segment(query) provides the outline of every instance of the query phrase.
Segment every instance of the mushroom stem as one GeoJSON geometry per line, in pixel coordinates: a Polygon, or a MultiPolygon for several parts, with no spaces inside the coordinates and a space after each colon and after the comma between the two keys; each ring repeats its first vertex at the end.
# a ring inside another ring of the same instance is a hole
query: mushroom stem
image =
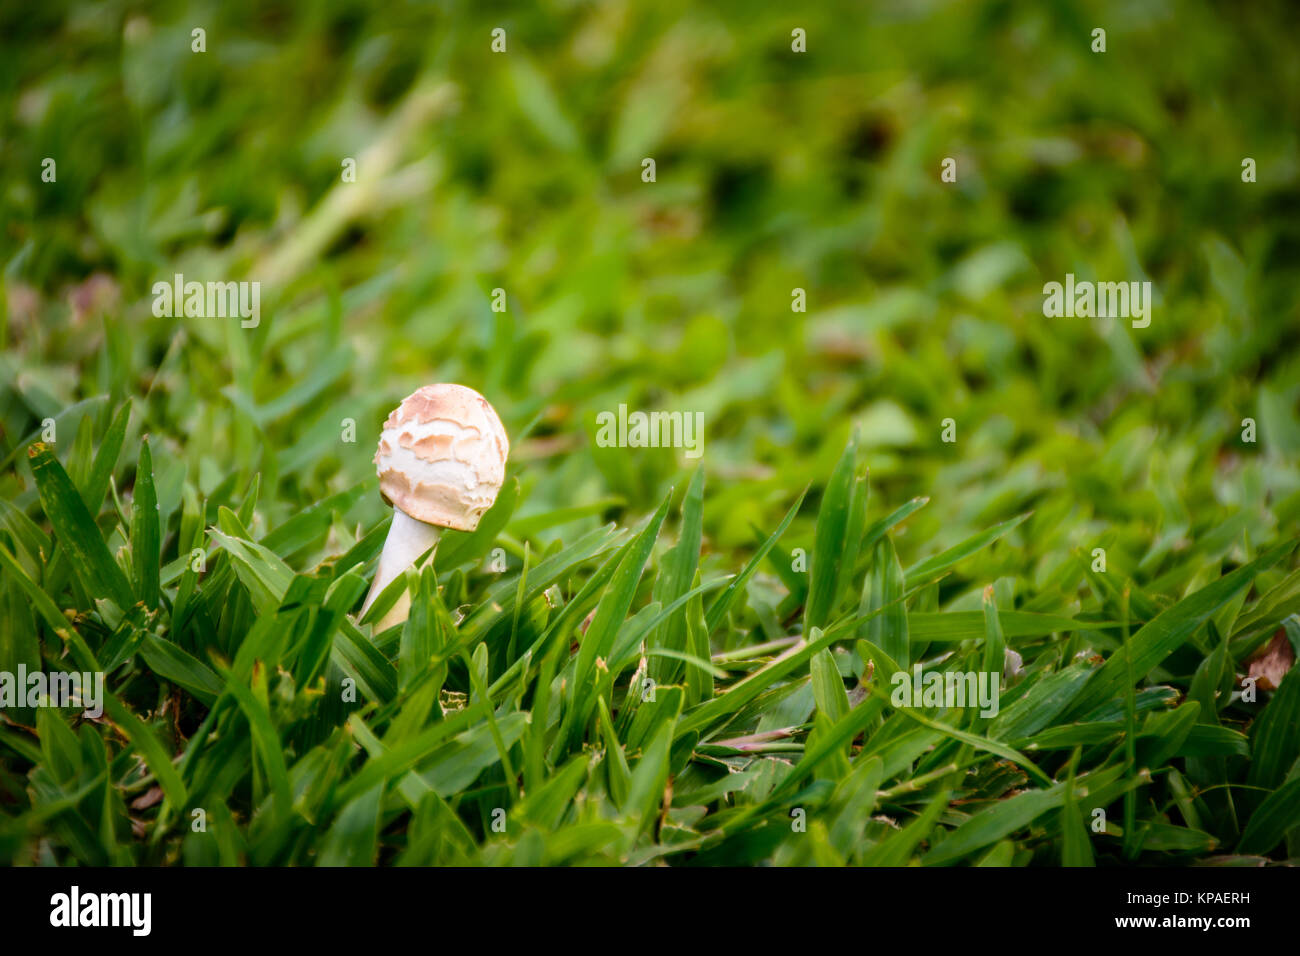
{"type": "MultiPolygon", "coordinates": [[[[374,580],[360,613],[362,618],[373,603],[389,584],[438,543],[441,531],[439,527],[412,518],[399,508],[394,508],[392,521],[379,561],[374,580]]],[[[409,596],[405,595],[373,626],[376,634],[406,619],[409,611],[409,596]]]]}

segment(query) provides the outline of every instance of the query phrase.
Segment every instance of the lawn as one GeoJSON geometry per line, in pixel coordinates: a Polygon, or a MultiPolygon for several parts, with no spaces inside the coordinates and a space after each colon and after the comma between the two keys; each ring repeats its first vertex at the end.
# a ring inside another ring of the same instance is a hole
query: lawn
{"type": "Polygon", "coordinates": [[[1300,859],[1300,222],[1300,17],[1286,3],[686,3],[150,3],[112,1],[0,5],[0,865],[1039,865],[1256,864],[1300,859]],[[434,381],[464,383],[493,403],[511,440],[505,485],[475,532],[446,531],[432,557],[360,614],[394,512],[381,497],[373,457],[386,416],[412,391],[434,381]],[[1055,315],[1044,286],[1070,282],[1150,288],[1146,317],[1055,315]],[[3,696],[24,676],[77,673],[103,682],[95,702],[3,696]],[[701,430],[656,448],[608,422],[657,411],[701,430]],[[245,298],[189,297],[187,282],[233,284],[245,298]],[[375,626],[406,591],[406,622],[375,626]]]}

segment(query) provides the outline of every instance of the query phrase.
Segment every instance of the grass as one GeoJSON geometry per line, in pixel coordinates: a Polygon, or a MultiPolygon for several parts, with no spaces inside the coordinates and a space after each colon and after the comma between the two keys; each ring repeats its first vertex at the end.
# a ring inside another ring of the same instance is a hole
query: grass
{"type": "Polygon", "coordinates": [[[14,864],[616,864],[1103,865],[1282,862],[1300,855],[1300,676],[1243,699],[1242,679],[1263,649],[1300,646],[1300,383],[1296,133],[1295,14],[1283,6],[1057,8],[991,2],[786,10],[775,5],[637,3],[516,8],[374,6],[70,4],[0,14],[0,219],[0,669],[103,672],[103,717],[47,707],[0,709],[0,860],[14,864]],[[475,534],[445,534],[431,566],[409,573],[410,620],[379,635],[357,615],[388,527],[371,460],[381,421],[403,396],[428,381],[463,381],[494,401],[513,440],[506,488],[475,534]],[[1071,273],[1096,280],[1149,278],[1158,292],[1151,327],[1042,317],[1042,285],[1071,273]],[[262,322],[153,315],[151,286],[175,275],[262,282],[262,322]],[[598,447],[596,415],[619,406],[704,413],[704,452],[598,447]],[[1005,675],[998,711],[894,703],[892,676],[913,669],[1005,675]],[[808,29],[809,53],[790,52],[792,27],[808,29]],[[1093,26],[1108,28],[1108,53],[1089,51],[1093,26]],[[508,29],[508,53],[489,52],[493,27],[508,29]],[[944,156],[958,158],[958,183],[939,181],[944,156]],[[1241,182],[1242,157],[1257,160],[1258,182],[1241,182]],[[193,27],[207,29],[206,53],[190,52],[193,27]],[[656,182],[641,182],[641,158],[656,158],[656,182]]]}

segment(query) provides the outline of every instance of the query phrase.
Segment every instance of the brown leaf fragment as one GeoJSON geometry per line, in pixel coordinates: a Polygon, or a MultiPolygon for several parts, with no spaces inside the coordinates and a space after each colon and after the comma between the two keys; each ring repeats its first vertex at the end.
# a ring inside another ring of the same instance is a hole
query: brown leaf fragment
{"type": "Polygon", "coordinates": [[[163,792],[160,786],[153,786],[130,804],[132,809],[141,810],[146,809],[158,803],[163,798],[163,792]]]}
{"type": "Polygon", "coordinates": [[[1271,640],[1252,657],[1248,664],[1248,676],[1256,678],[1256,683],[1259,688],[1270,691],[1276,690],[1287,673],[1295,663],[1295,653],[1284,629],[1279,628],[1271,640]]]}

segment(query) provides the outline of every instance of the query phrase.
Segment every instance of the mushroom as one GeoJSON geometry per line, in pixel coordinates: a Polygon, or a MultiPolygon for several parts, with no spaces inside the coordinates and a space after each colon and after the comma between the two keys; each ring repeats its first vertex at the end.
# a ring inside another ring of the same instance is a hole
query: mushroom
{"type": "MultiPolygon", "coordinates": [[[[461,385],[444,383],[424,386],[406,398],[384,423],[375,458],[382,495],[395,509],[371,589],[361,609],[362,617],[387,586],[437,544],[443,527],[472,533],[484,513],[492,506],[502,485],[510,442],[493,406],[476,391],[461,385]]],[[[409,610],[409,597],[405,595],[375,626],[375,634],[404,620],[409,610]]]]}

